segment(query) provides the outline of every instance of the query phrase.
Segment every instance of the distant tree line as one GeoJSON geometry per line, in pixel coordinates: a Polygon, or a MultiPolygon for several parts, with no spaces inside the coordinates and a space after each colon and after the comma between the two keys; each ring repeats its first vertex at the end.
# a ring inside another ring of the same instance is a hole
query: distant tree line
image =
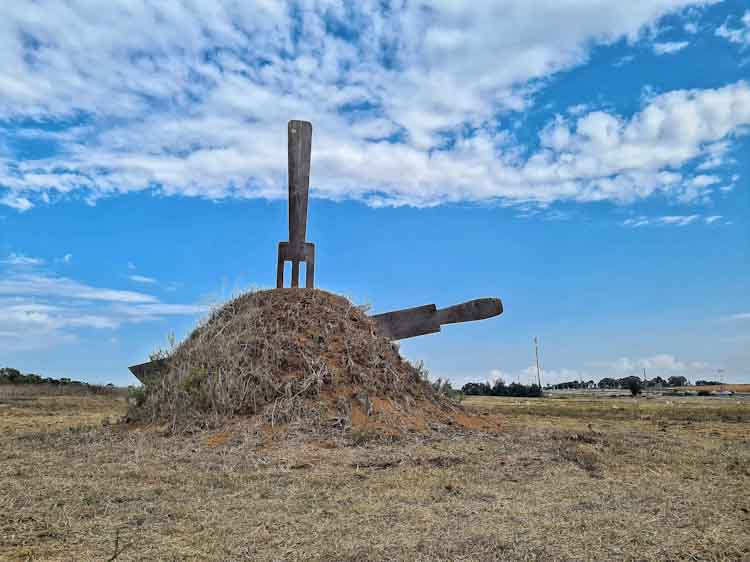
{"type": "Polygon", "coordinates": [[[476,383],[472,382],[465,384],[460,391],[465,395],[470,396],[501,396],[524,397],[537,397],[542,396],[542,390],[540,386],[534,384],[530,385],[525,385],[513,382],[507,386],[503,380],[499,379],[492,384],[485,382],[476,383]]]}
{"type": "Polygon", "coordinates": [[[721,385],[723,384],[719,381],[701,380],[697,380],[695,384],[697,386],[706,386],[721,385]]]}
{"type": "Polygon", "coordinates": [[[105,386],[97,385],[90,385],[90,384],[64,377],[57,379],[49,377],[42,377],[41,375],[30,373],[25,374],[14,368],[5,367],[0,369],[0,384],[26,385],[45,384],[59,386],[72,386],[87,387],[92,389],[105,388],[113,388],[115,385],[109,384],[105,386]]]}
{"type": "Polygon", "coordinates": [[[593,388],[606,389],[632,389],[637,385],[642,388],[680,387],[688,385],[688,379],[683,376],[671,376],[665,380],[659,376],[649,380],[645,380],[635,375],[615,379],[608,377],[603,378],[597,384],[593,380],[587,381],[569,381],[546,386],[547,388],[559,390],[564,389],[589,389],[593,388]]]}

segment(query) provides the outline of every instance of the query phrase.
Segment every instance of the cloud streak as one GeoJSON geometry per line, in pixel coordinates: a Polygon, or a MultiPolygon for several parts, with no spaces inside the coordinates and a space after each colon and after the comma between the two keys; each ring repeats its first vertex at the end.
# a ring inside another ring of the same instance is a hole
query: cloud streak
{"type": "Polygon", "coordinates": [[[141,275],[136,274],[128,276],[128,279],[136,283],[145,284],[156,284],[157,280],[153,278],[141,275]]]}
{"type": "Polygon", "coordinates": [[[639,216],[629,218],[622,222],[622,225],[633,228],[637,228],[647,226],[674,226],[681,227],[700,222],[710,225],[719,222],[723,217],[719,215],[704,216],[699,214],[693,214],[691,215],[668,215],[656,217],[639,216]]]}
{"type": "Polygon", "coordinates": [[[718,28],[717,28],[715,33],[718,37],[722,37],[732,43],[740,45],[743,49],[750,46],[750,9],[744,13],[744,14],[739,23],[739,26],[730,26],[728,21],[718,28]]]}
{"type": "Polygon", "coordinates": [[[5,260],[0,260],[0,263],[12,266],[31,267],[41,265],[45,263],[45,259],[29,257],[22,254],[11,253],[5,260]]]}
{"type": "Polygon", "coordinates": [[[680,42],[674,42],[654,43],[653,48],[654,53],[657,55],[673,54],[678,52],[684,49],[689,45],[689,41],[682,41],[680,42]]]}
{"type": "Polygon", "coordinates": [[[204,305],[163,303],[153,295],[137,292],[91,286],[68,278],[52,276],[43,273],[27,274],[10,273],[0,280],[0,350],[16,351],[51,347],[58,344],[76,341],[80,329],[113,330],[124,324],[156,321],[168,316],[180,315],[185,316],[205,314],[210,308],[204,305]]]}
{"type": "Polygon", "coordinates": [[[19,295],[49,297],[127,303],[154,303],[159,301],[153,296],[139,292],[93,287],[65,277],[52,277],[45,275],[33,274],[15,275],[5,279],[0,279],[0,295],[13,296],[19,295]]]}

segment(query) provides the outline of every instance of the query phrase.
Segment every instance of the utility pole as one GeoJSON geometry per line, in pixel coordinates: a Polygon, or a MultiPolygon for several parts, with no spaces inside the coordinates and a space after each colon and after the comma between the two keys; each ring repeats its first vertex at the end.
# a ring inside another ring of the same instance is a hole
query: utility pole
{"type": "Polygon", "coordinates": [[[537,376],[538,385],[541,390],[540,366],[539,359],[539,352],[538,339],[535,335],[534,339],[535,349],[536,360],[537,376]]]}

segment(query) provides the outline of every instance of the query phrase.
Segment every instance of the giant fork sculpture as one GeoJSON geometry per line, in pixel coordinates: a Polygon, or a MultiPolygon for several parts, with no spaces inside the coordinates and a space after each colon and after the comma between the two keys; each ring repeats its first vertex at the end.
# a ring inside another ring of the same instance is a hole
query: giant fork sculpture
{"type": "Polygon", "coordinates": [[[299,287],[299,263],[306,262],[305,288],[314,288],[315,245],[305,241],[307,216],[311,152],[312,126],[310,122],[293,120],[288,123],[288,198],[289,242],[279,242],[277,265],[277,288],[282,288],[284,283],[284,265],[286,261],[292,261],[291,287],[299,287]]]}
{"type": "MultiPolygon", "coordinates": [[[[312,126],[310,122],[293,120],[288,123],[289,223],[289,241],[279,243],[277,266],[277,288],[283,288],[285,261],[292,261],[292,273],[291,286],[295,288],[299,287],[299,262],[306,262],[306,288],[311,289],[314,285],[315,245],[305,241],[306,235],[311,149],[312,126]]],[[[503,312],[502,301],[497,298],[482,298],[441,309],[432,304],[389,312],[371,316],[378,334],[393,340],[399,340],[439,332],[442,325],[486,319],[499,315],[503,312]]],[[[130,371],[143,383],[168,371],[168,359],[159,359],[129,367],[130,371]]]]}

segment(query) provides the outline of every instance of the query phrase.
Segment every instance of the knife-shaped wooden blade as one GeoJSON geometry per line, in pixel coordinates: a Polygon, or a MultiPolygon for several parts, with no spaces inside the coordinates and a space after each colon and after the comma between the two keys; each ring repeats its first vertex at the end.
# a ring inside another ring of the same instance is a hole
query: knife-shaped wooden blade
{"type": "Polygon", "coordinates": [[[434,304],[420,306],[371,316],[380,334],[394,340],[402,339],[440,332],[440,323],[437,309],[434,304]]]}
{"type": "Polygon", "coordinates": [[[380,334],[395,340],[404,339],[441,331],[441,325],[487,319],[501,314],[503,309],[501,300],[496,298],[481,298],[438,310],[434,304],[394,311],[372,316],[380,334]]]}
{"type": "Polygon", "coordinates": [[[158,359],[140,364],[130,366],[129,369],[134,376],[142,383],[144,384],[154,377],[163,374],[168,370],[168,359],[158,359]]]}

